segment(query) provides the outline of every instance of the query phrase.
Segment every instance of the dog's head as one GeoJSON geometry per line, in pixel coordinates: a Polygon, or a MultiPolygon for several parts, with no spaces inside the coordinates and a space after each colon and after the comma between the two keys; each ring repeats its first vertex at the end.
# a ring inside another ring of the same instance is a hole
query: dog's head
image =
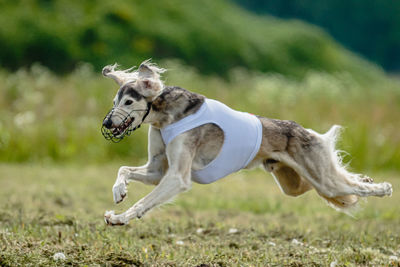
{"type": "Polygon", "coordinates": [[[115,65],[111,65],[104,67],[102,72],[104,76],[114,79],[120,87],[113,101],[113,107],[103,120],[102,132],[106,139],[117,141],[121,140],[123,137],[139,127],[149,113],[152,101],[162,91],[164,86],[160,78],[160,74],[166,70],[157,67],[148,60],[142,63],[137,70],[133,68],[125,70],[117,70],[115,65]]]}

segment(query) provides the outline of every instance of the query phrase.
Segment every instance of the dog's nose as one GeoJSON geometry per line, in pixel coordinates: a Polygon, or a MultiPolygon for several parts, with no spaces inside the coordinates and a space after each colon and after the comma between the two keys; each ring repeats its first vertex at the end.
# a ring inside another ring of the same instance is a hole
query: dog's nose
{"type": "Polygon", "coordinates": [[[107,119],[103,121],[103,126],[107,128],[108,129],[110,129],[112,125],[112,122],[110,118],[107,119]]]}

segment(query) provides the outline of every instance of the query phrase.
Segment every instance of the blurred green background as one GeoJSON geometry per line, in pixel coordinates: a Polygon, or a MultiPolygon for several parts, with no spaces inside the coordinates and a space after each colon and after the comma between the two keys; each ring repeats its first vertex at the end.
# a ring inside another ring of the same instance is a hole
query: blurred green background
{"type": "Polygon", "coordinates": [[[400,165],[400,83],[397,77],[399,50],[399,17],[390,16],[399,8],[399,1],[374,1],[375,8],[358,9],[356,4],[334,5],[334,1],[294,1],[287,5],[273,1],[266,4],[262,1],[193,0],[107,1],[28,0],[14,1],[0,0],[0,162],[71,162],[79,164],[124,161],[133,165],[144,162],[147,156],[147,141],[146,128],[141,129],[119,144],[106,142],[100,132],[101,121],[111,106],[112,99],[118,88],[113,82],[101,77],[100,70],[104,65],[118,62],[125,68],[133,66],[148,58],[169,70],[164,77],[166,85],[177,85],[222,101],[235,108],[268,117],[294,120],[306,127],[323,133],[334,123],[346,127],[339,147],[352,155],[345,158],[357,170],[399,171],[400,165]],[[353,34],[358,24],[368,28],[369,34],[353,34]],[[311,21],[314,25],[295,18],[311,21]],[[388,12],[386,17],[379,12],[388,12]],[[313,14],[312,20],[306,14],[313,14]]]}
{"type": "Polygon", "coordinates": [[[234,0],[112,0],[0,0],[0,266],[253,266],[400,266],[400,211],[398,190],[400,183],[400,44],[400,0],[292,0],[288,1],[234,0]],[[147,158],[147,126],[117,144],[106,141],[100,131],[102,120],[110,108],[118,87],[114,82],[101,76],[102,66],[117,62],[126,69],[149,58],[167,70],[163,78],[167,85],[176,85],[221,101],[236,109],[272,118],[292,120],[320,132],[325,132],[334,124],[344,125],[344,131],[338,148],[347,152],[343,161],[351,165],[351,170],[373,176],[376,182],[388,181],[394,185],[393,198],[370,198],[370,203],[359,203],[365,208],[351,217],[329,209],[314,191],[294,199],[284,196],[270,175],[260,170],[240,172],[207,186],[194,184],[191,191],[176,198],[175,205],[157,209],[142,219],[120,228],[107,227],[103,220],[104,210],[116,209],[119,214],[154,188],[137,183],[130,185],[127,200],[117,206],[113,203],[111,190],[119,165],[135,166],[145,163],[147,158]],[[53,254],[63,252],[67,258],[61,262],[53,259],[53,254]]]}

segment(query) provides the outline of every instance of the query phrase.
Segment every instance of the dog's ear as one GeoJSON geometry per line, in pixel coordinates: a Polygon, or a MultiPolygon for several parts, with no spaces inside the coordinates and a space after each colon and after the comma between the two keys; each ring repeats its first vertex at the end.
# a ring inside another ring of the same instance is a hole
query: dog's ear
{"type": "Polygon", "coordinates": [[[138,73],[140,81],[141,84],[143,89],[145,89],[147,95],[149,96],[153,96],[163,89],[163,84],[160,78],[160,74],[166,71],[165,70],[165,69],[160,68],[156,65],[152,63],[151,64],[151,59],[150,59],[141,63],[138,69],[138,73]]]}
{"type": "Polygon", "coordinates": [[[147,78],[145,79],[140,80],[141,85],[145,92],[143,93],[147,96],[153,96],[157,94],[158,92],[162,90],[163,86],[162,82],[158,79],[147,78]]]}
{"type": "Polygon", "coordinates": [[[117,66],[117,64],[113,64],[115,65],[108,65],[103,68],[102,73],[104,77],[112,78],[114,80],[121,86],[124,84],[126,75],[124,75],[124,71],[116,70],[117,66]]]}
{"type": "Polygon", "coordinates": [[[149,60],[145,60],[147,61],[142,62],[138,69],[139,75],[139,77],[144,78],[150,78],[154,77],[156,73],[152,70],[152,68],[148,65],[146,64],[150,61],[149,60]]]}
{"type": "Polygon", "coordinates": [[[159,79],[161,74],[165,72],[166,70],[157,66],[157,65],[151,62],[151,58],[147,60],[143,61],[140,65],[138,69],[138,73],[141,78],[150,78],[159,79]]]}
{"type": "Polygon", "coordinates": [[[151,89],[153,87],[153,83],[152,81],[148,79],[143,79],[145,80],[142,80],[143,87],[146,89],[151,89]]]}

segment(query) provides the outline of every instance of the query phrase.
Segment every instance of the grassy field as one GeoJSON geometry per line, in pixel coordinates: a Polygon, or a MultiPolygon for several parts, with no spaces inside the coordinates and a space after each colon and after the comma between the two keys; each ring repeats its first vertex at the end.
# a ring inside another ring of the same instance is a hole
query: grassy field
{"type": "Polygon", "coordinates": [[[400,185],[400,80],[386,75],[378,66],[368,62],[342,47],[319,28],[294,20],[289,21],[251,15],[224,0],[190,1],[106,1],[95,0],[90,2],[30,0],[23,4],[0,0],[0,95],[0,266],[134,266],[357,266],[400,266],[400,198],[397,190],[400,185]],[[123,227],[106,226],[102,217],[106,210],[124,211],[152,189],[148,185],[130,184],[127,200],[117,206],[113,202],[111,189],[119,166],[143,163],[147,154],[147,125],[135,132],[134,136],[118,144],[106,142],[100,132],[102,120],[111,107],[118,87],[114,82],[101,76],[100,68],[117,61],[127,68],[150,56],[167,71],[163,77],[166,85],[176,85],[225,103],[235,109],[272,118],[295,121],[305,127],[323,133],[334,124],[342,125],[345,130],[337,148],[349,152],[344,159],[357,172],[363,170],[380,182],[386,180],[393,183],[395,193],[392,198],[372,199],[353,218],[329,208],[313,191],[298,198],[284,197],[270,175],[259,171],[241,172],[211,185],[194,185],[191,191],[176,198],[173,203],[156,209],[143,218],[123,227]],[[54,260],[55,253],[63,253],[65,260],[54,260]]]}
{"type": "Polygon", "coordinates": [[[351,153],[344,159],[357,171],[366,170],[371,177],[375,172],[377,181],[387,180],[393,183],[395,192],[393,198],[371,199],[353,219],[328,207],[313,191],[299,198],[288,197],[280,193],[271,176],[260,171],[242,172],[210,185],[195,185],[191,191],[178,197],[172,205],[167,205],[124,227],[107,227],[103,220],[104,211],[114,209],[121,212],[150,191],[151,187],[138,184],[130,185],[128,199],[118,206],[113,204],[111,190],[119,165],[136,165],[143,162],[146,155],[146,126],[136,132],[134,136],[118,144],[106,143],[99,130],[103,116],[110,107],[117,88],[113,82],[102,78],[86,64],[66,76],[58,76],[39,65],[12,73],[0,69],[0,141],[0,266],[37,266],[86,265],[119,266],[124,265],[155,266],[274,266],[326,266],[334,262],[339,266],[400,266],[400,195],[396,193],[400,183],[400,119],[400,82],[384,77],[361,81],[347,73],[330,73],[309,71],[304,79],[296,80],[277,74],[262,74],[234,68],[226,78],[202,75],[195,69],[175,61],[166,61],[159,64],[170,69],[165,78],[166,84],[180,86],[224,102],[236,109],[275,118],[294,120],[306,127],[323,133],[333,124],[342,124],[345,128],[339,147],[351,153]],[[53,254],[63,252],[67,258],[63,261],[53,260],[53,254]]]}
{"type": "Polygon", "coordinates": [[[391,198],[371,198],[353,218],[331,209],[312,191],[298,198],[293,198],[282,195],[270,175],[259,170],[238,173],[210,185],[194,185],[191,191],[178,196],[173,203],[154,210],[140,220],[133,221],[126,227],[107,227],[103,220],[103,211],[113,209],[121,212],[150,191],[152,187],[136,183],[130,184],[127,199],[118,206],[113,204],[111,189],[119,164],[129,164],[129,162],[99,166],[6,164],[0,165],[0,266],[40,266],[83,265],[120,266],[126,265],[149,266],[293,266],[326,266],[334,262],[339,266],[400,266],[400,195],[398,191],[400,179],[391,173],[373,175],[376,181],[388,181],[393,183],[394,193],[391,198]],[[66,260],[56,261],[52,256],[59,251],[65,254],[66,260]]]}

